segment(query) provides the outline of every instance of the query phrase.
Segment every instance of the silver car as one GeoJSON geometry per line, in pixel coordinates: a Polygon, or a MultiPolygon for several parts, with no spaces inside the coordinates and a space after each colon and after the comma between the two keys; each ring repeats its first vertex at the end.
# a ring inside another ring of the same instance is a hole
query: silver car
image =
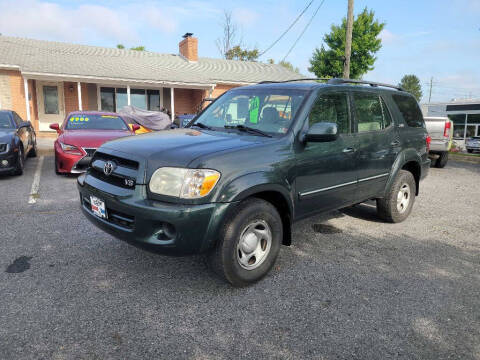
{"type": "Polygon", "coordinates": [[[480,136],[475,136],[466,140],[466,148],[469,153],[471,153],[475,151],[480,151],[480,136]]]}

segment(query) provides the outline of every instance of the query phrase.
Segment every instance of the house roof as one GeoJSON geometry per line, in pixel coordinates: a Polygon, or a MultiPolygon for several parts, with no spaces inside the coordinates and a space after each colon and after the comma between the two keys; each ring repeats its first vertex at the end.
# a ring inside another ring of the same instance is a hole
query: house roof
{"type": "Polygon", "coordinates": [[[194,84],[201,86],[208,86],[218,83],[235,83],[246,84],[269,80],[276,81],[298,78],[298,74],[278,65],[266,64],[258,62],[228,60],[209,58],[199,58],[197,62],[191,62],[185,59],[181,55],[119,49],[12,37],[0,36],[0,67],[11,66],[18,66],[23,75],[61,75],[66,77],[89,78],[94,82],[98,82],[103,79],[143,82],[194,84]]]}

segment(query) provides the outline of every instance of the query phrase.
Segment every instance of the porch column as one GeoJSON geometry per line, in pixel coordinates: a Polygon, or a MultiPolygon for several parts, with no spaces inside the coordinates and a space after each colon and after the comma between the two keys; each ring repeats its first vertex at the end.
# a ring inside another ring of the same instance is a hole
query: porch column
{"type": "Polygon", "coordinates": [[[466,142],[467,126],[468,118],[468,114],[465,114],[465,118],[464,133],[464,142],[466,142]]]}
{"type": "Polygon", "coordinates": [[[81,83],[79,82],[77,82],[78,101],[78,105],[79,111],[80,111],[84,110],[82,108],[82,98],[81,87],[81,83]]]}
{"type": "Polygon", "coordinates": [[[163,88],[161,88],[159,89],[160,99],[160,111],[161,111],[164,105],[163,104],[163,88]]]}
{"type": "Polygon", "coordinates": [[[171,120],[173,123],[175,114],[174,109],[174,89],[172,86],[170,89],[171,95],[170,93],[171,109],[171,120]]]}
{"type": "Polygon", "coordinates": [[[130,106],[131,104],[130,88],[129,84],[128,86],[127,84],[127,105],[130,106]]]}
{"type": "Polygon", "coordinates": [[[24,85],[25,97],[26,107],[27,121],[31,121],[30,111],[29,102],[29,94],[28,83],[28,79],[26,78],[24,78],[24,85]]]}

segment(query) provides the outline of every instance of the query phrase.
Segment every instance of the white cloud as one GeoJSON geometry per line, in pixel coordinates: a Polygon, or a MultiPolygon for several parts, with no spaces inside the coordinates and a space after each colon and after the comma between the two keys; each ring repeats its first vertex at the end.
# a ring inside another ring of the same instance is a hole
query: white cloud
{"type": "Polygon", "coordinates": [[[104,39],[123,39],[131,41],[136,39],[137,35],[128,25],[127,18],[120,11],[97,5],[82,5],[71,8],[57,4],[36,0],[17,0],[13,6],[11,1],[0,0],[0,32],[6,35],[73,41],[84,41],[94,36],[104,39]]]}
{"type": "Polygon", "coordinates": [[[394,34],[390,31],[386,29],[384,29],[380,32],[379,37],[382,41],[382,43],[387,44],[394,42],[397,38],[398,40],[398,36],[394,34]]]}

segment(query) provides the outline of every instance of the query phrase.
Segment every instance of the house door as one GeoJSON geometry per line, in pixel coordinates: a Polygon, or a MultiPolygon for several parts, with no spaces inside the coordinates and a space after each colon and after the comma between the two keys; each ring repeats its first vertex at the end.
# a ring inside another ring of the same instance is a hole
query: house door
{"type": "Polygon", "coordinates": [[[39,126],[39,131],[49,131],[49,125],[53,123],[57,123],[61,124],[63,122],[65,115],[63,89],[63,83],[37,81],[37,94],[38,104],[39,126]]]}

